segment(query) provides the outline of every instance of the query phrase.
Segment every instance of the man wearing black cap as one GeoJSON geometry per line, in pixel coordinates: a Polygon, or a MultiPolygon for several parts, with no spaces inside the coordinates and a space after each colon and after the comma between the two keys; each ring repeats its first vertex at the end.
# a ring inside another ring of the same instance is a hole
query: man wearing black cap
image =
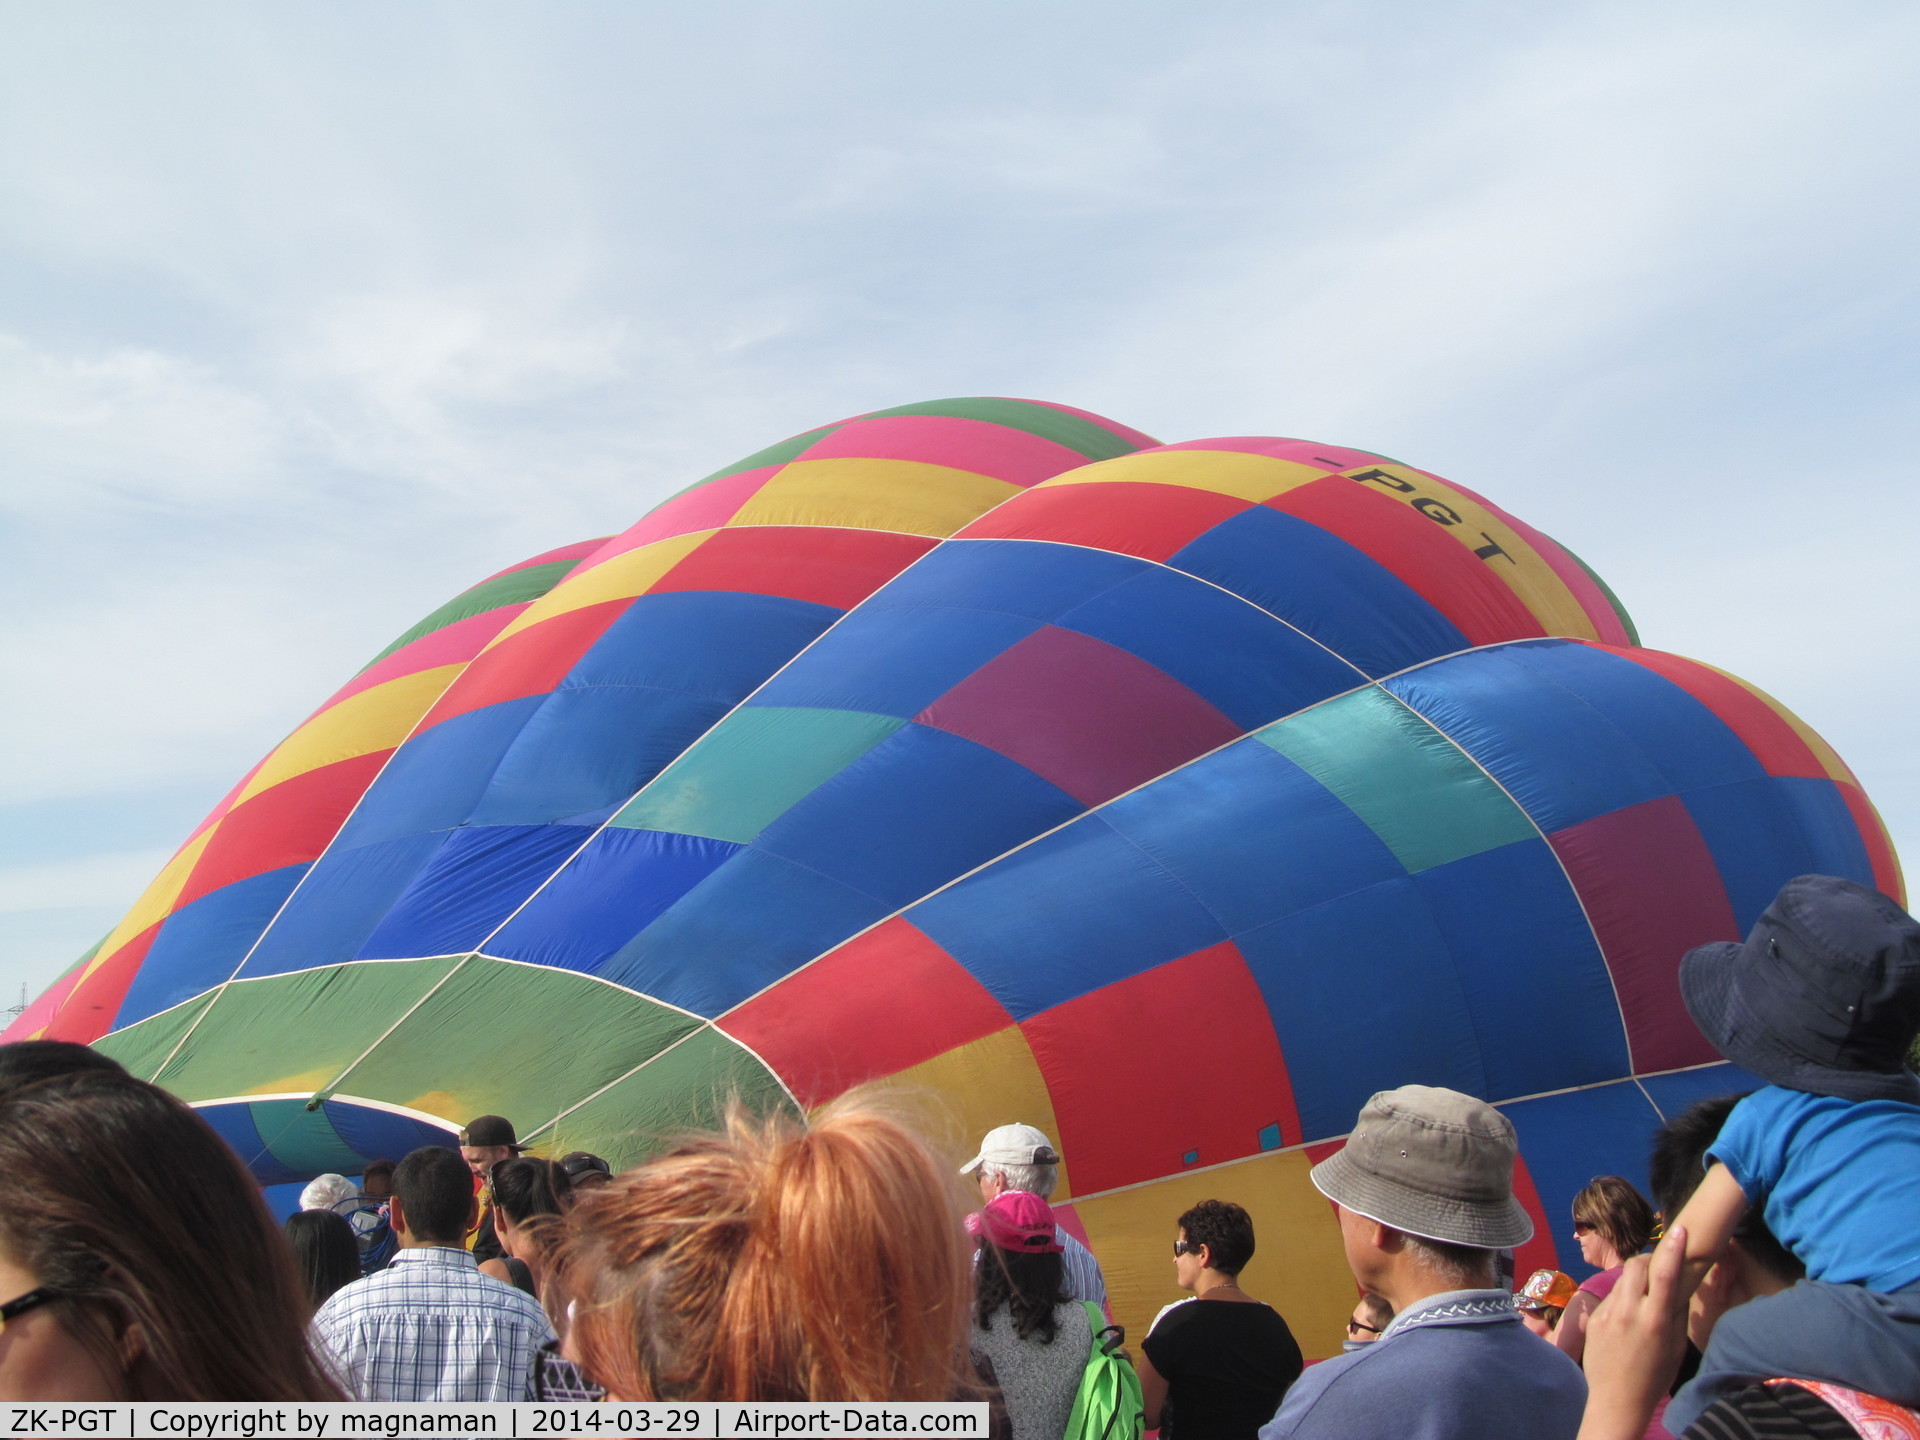
{"type": "Polygon", "coordinates": [[[489,1181],[492,1165],[522,1152],[528,1147],[519,1145],[512,1121],[497,1115],[484,1115],[471,1121],[460,1133],[460,1153],[475,1178],[481,1209],[476,1229],[469,1234],[469,1245],[477,1263],[503,1258],[505,1254],[496,1234],[489,1181]]]}
{"type": "Polygon", "coordinates": [[[1395,1315],[1374,1343],[1314,1365],[1294,1383],[1260,1440],[1346,1440],[1390,1436],[1398,1440],[1481,1440],[1485,1437],[1527,1436],[1531,1440],[1573,1440],[1580,1429],[1587,1385],[1572,1359],[1525,1330],[1508,1290],[1497,1282],[1496,1251],[1524,1244],[1533,1235],[1532,1221],[1511,1193],[1517,1145],[1512,1124],[1489,1104],[1451,1090],[1411,1084],[1370,1098],[1344,1148],[1311,1170],[1313,1185],[1335,1203],[1346,1257],[1360,1288],[1383,1297],[1395,1315]]]}

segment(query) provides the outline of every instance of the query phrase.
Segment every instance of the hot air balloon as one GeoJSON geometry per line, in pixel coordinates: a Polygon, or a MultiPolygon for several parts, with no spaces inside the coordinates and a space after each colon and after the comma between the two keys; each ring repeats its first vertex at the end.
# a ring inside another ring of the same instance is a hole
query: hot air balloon
{"type": "Polygon", "coordinates": [[[1785,878],[1824,871],[1902,893],[1888,837],[1853,775],[1822,740],[1766,695],[1709,666],[1644,648],[1608,588],[1569,551],[1460,485],[1373,453],[1299,440],[1244,436],[1168,444],[1067,406],[970,398],[893,408],[805,432],[702,479],[619,535],[543,554],[481,582],[403,634],[238,783],[111,934],[7,1032],[87,1040],[197,1105],[265,1182],[294,1181],[437,1140],[475,1113],[508,1114],[536,1144],[637,1161],[667,1133],[711,1121],[728,1098],[800,1114],[870,1080],[936,1097],[963,1143],[1008,1120],[1046,1129],[1064,1152],[1060,1213],[1103,1260],[1117,1315],[1135,1331],[1173,1291],[1166,1244],[1179,1211],[1210,1195],[1246,1204],[1262,1239],[1250,1276],[1316,1355],[1335,1349],[1353,1293],[1330,1209],[1305,1178],[1375,1090],[1413,1081],[1458,1087],[1501,1105],[1523,1141],[1519,1189],[1540,1230],[1517,1266],[1578,1266],[1562,1218],[1593,1173],[1641,1174],[1646,1136],[1663,1112],[1742,1084],[1685,1018],[1675,974],[1688,946],[1741,935],[1785,878]]]}

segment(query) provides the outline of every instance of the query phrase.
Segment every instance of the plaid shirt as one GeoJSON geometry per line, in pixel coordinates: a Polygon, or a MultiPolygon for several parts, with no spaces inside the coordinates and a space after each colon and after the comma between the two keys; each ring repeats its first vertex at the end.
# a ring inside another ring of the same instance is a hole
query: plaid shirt
{"type": "Polygon", "coordinates": [[[480,1273],[471,1254],[463,1249],[433,1246],[399,1250],[387,1268],[341,1289],[322,1306],[313,1321],[315,1333],[336,1358],[353,1392],[368,1401],[530,1401],[535,1354],[554,1334],[539,1304],[526,1294],[480,1273]]]}

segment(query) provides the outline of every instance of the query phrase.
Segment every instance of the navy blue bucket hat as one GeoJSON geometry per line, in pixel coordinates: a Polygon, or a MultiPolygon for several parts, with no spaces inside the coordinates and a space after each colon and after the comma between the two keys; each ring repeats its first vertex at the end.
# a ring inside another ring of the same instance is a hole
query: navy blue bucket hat
{"type": "Polygon", "coordinates": [[[1920,925],[1888,897],[1858,883],[1830,876],[1800,876],[1785,884],[1743,943],[1717,942],[1691,950],[1681,963],[1680,982],[1684,1001],[1698,1027],[1726,1058],[1780,1087],[1857,1101],[1883,1099],[1920,1104],[1920,1078],[1909,1067],[1910,1050],[1920,1030],[1920,925]]]}

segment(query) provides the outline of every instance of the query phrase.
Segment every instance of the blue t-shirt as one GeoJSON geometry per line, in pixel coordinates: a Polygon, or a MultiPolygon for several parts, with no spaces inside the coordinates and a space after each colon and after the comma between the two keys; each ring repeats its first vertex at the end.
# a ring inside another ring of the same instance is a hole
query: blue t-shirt
{"type": "Polygon", "coordinates": [[[1707,1156],[1723,1163],[1781,1242],[1806,1265],[1809,1279],[1892,1292],[1920,1280],[1920,1106],[1890,1100],[1852,1101],[1768,1086],[1738,1101],[1707,1156]]]}

